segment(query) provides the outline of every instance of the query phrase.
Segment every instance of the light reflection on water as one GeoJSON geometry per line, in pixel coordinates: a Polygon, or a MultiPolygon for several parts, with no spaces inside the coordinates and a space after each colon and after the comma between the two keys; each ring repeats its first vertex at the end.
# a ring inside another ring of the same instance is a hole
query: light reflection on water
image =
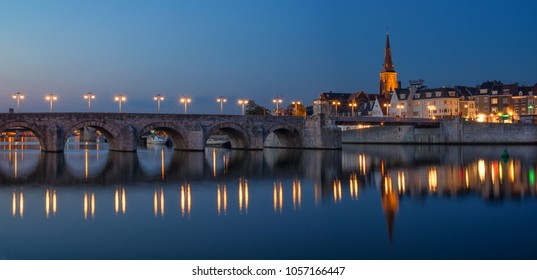
{"type": "Polygon", "coordinates": [[[42,153],[37,150],[1,149],[0,154],[0,236],[9,241],[0,241],[0,257],[20,259],[259,259],[376,259],[393,258],[412,259],[479,258],[484,259],[537,258],[537,226],[533,222],[537,216],[535,172],[537,148],[520,146],[404,146],[360,145],[346,146],[340,151],[266,149],[262,151],[244,151],[208,148],[203,152],[174,151],[163,146],[140,150],[136,153],[109,152],[105,144],[83,144],[62,153],[42,153]],[[510,158],[500,157],[504,148],[510,152],[510,158]],[[50,241],[45,244],[39,242],[43,238],[50,241]]]}

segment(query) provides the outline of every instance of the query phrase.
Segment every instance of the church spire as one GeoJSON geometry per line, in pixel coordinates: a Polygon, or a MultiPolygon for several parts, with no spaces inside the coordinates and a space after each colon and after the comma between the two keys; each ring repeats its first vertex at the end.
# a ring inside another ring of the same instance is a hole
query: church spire
{"type": "Polygon", "coordinates": [[[389,35],[390,34],[386,33],[386,44],[385,51],[384,62],[382,72],[395,72],[393,61],[392,62],[391,49],[389,39],[389,35]]]}
{"type": "Polygon", "coordinates": [[[386,42],[384,60],[382,70],[380,73],[380,91],[387,99],[393,91],[399,87],[397,79],[397,73],[394,68],[394,65],[392,60],[391,49],[389,39],[389,35],[390,34],[386,33],[386,42]]]}

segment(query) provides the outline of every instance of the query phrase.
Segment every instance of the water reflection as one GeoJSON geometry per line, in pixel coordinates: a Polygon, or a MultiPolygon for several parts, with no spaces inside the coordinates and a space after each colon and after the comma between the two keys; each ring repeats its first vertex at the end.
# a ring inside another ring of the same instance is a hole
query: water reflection
{"type": "Polygon", "coordinates": [[[227,188],[225,184],[218,184],[217,187],[217,212],[219,217],[221,214],[226,215],[227,213],[227,188]]]}
{"type": "Polygon", "coordinates": [[[163,217],[165,212],[165,203],[164,188],[158,188],[154,190],[153,200],[153,204],[154,216],[157,217],[163,217]]]}
{"type": "Polygon", "coordinates": [[[52,215],[56,215],[57,209],[57,194],[55,189],[51,188],[47,188],[45,194],[45,208],[46,218],[49,218],[50,213],[52,212],[52,215]]]}
{"type": "Polygon", "coordinates": [[[116,215],[122,213],[120,214],[125,214],[126,212],[127,204],[126,193],[125,188],[121,187],[116,187],[115,192],[114,203],[115,211],[116,215]]]}
{"type": "MultiPolygon", "coordinates": [[[[165,148],[141,150],[136,153],[123,153],[109,152],[96,147],[83,147],[60,154],[43,153],[33,150],[2,150],[0,166],[0,227],[3,223],[2,214],[15,219],[9,219],[25,223],[40,216],[51,224],[62,220],[71,223],[96,219],[97,199],[99,203],[99,222],[83,223],[89,225],[112,223],[108,217],[124,217],[123,221],[165,228],[161,222],[176,223],[181,221],[185,231],[192,233],[188,238],[198,238],[195,234],[215,223],[241,224],[254,219],[257,226],[266,230],[263,224],[274,220],[285,221],[285,229],[302,230],[296,226],[306,222],[313,230],[322,231],[324,224],[346,221],[347,230],[357,235],[356,228],[377,228],[372,220],[378,217],[383,230],[373,232],[381,236],[386,244],[396,245],[408,228],[402,231],[403,224],[408,227],[408,215],[427,213],[431,206],[444,203],[459,196],[466,198],[473,197],[474,201],[512,206],[511,201],[536,199],[535,162],[536,147],[510,146],[506,147],[492,146],[475,147],[457,146],[403,146],[357,145],[344,147],[343,151],[310,151],[275,149],[259,151],[241,151],[209,148],[204,152],[175,151],[165,148]],[[509,149],[510,158],[501,158],[501,151],[509,149]],[[80,198],[83,198],[83,220],[80,214],[80,198]],[[420,211],[409,211],[420,204],[420,211]],[[196,230],[190,230],[192,225],[197,225],[196,230]]],[[[434,223],[440,229],[445,220],[427,217],[427,223],[434,223]]],[[[232,236],[231,229],[223,228],[222,235],[232,236]]],[[[460,210],[449,208],[438,216],[460,210]]],[[[257,231],[252,225],[247,231],[257,231]]],[[[472,214],[465,211],[461,216],[472,214]]]]}
{"type": "Polygon", "coordinates": [[[18,191],[13,191],[12,194],[12,216],[15,217],[18,215],[21,219],[24,217],[24,194],[22,190],[18,191]]]}
{"type": "Polygon", "coordinates": [[[283,183],[280,181],[276,181],[278,182],[274,182],[273,195],[273,205],[274,211],[275,213],[279,213],[281,214],[283,210],[283,183]]]}
{"type": "Polygon", "coordinates": [[[189,217],[190,217],[191,211],[191,205],[192,201],[190,184],[185,183],[181,185],[180,205],[181,203],[181,213],[184,218],[185,214],[189,217]]]}
{"type": "Polygon", "coordinates": [[[248,180],[244,178],[239,178],[239,185],[238,189],[239,197],[239,210],[240,214],[243,214],[243,208],[244,210],[244,214],[247,214],[248,212],[249,199],[248,180]]]}
{"type": "Polygon", "coordinates": [[[87,191],[89,192],[84,192],[83,206],[84,214],[84,219],[86,220],[88,219],[88,215],[91,215],[91,219],[95,219],[95,193],[91,192],[87,191]]]}

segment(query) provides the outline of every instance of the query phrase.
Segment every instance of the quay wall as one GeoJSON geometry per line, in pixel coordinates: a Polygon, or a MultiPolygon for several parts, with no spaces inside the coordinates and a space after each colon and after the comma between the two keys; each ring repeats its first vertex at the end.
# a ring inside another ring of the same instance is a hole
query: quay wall
{"type": "Polygon", "coordinates": [[[509,124],[468,122],[461,119],[452,119],[448,120],[439,120],[439,127],[419,127],[411,125],[392,125],[376,126],[363,129],[342,131],[342,143],[369,143],[374,144],[378,143],[401,144],[499,144],[537,144],[537,125],[533,124],[509,124]]]}

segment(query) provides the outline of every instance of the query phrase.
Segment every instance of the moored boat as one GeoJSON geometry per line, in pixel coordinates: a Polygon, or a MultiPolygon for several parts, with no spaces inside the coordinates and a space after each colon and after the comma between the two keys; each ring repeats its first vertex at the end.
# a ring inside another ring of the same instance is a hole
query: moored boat
{"type": "Polygon", "coordinates": [[[167,143],[168,139],[169,138],[165,136],[151,135],[147,137],[147,144],[161,144],[163,145],[167,143]]]}

